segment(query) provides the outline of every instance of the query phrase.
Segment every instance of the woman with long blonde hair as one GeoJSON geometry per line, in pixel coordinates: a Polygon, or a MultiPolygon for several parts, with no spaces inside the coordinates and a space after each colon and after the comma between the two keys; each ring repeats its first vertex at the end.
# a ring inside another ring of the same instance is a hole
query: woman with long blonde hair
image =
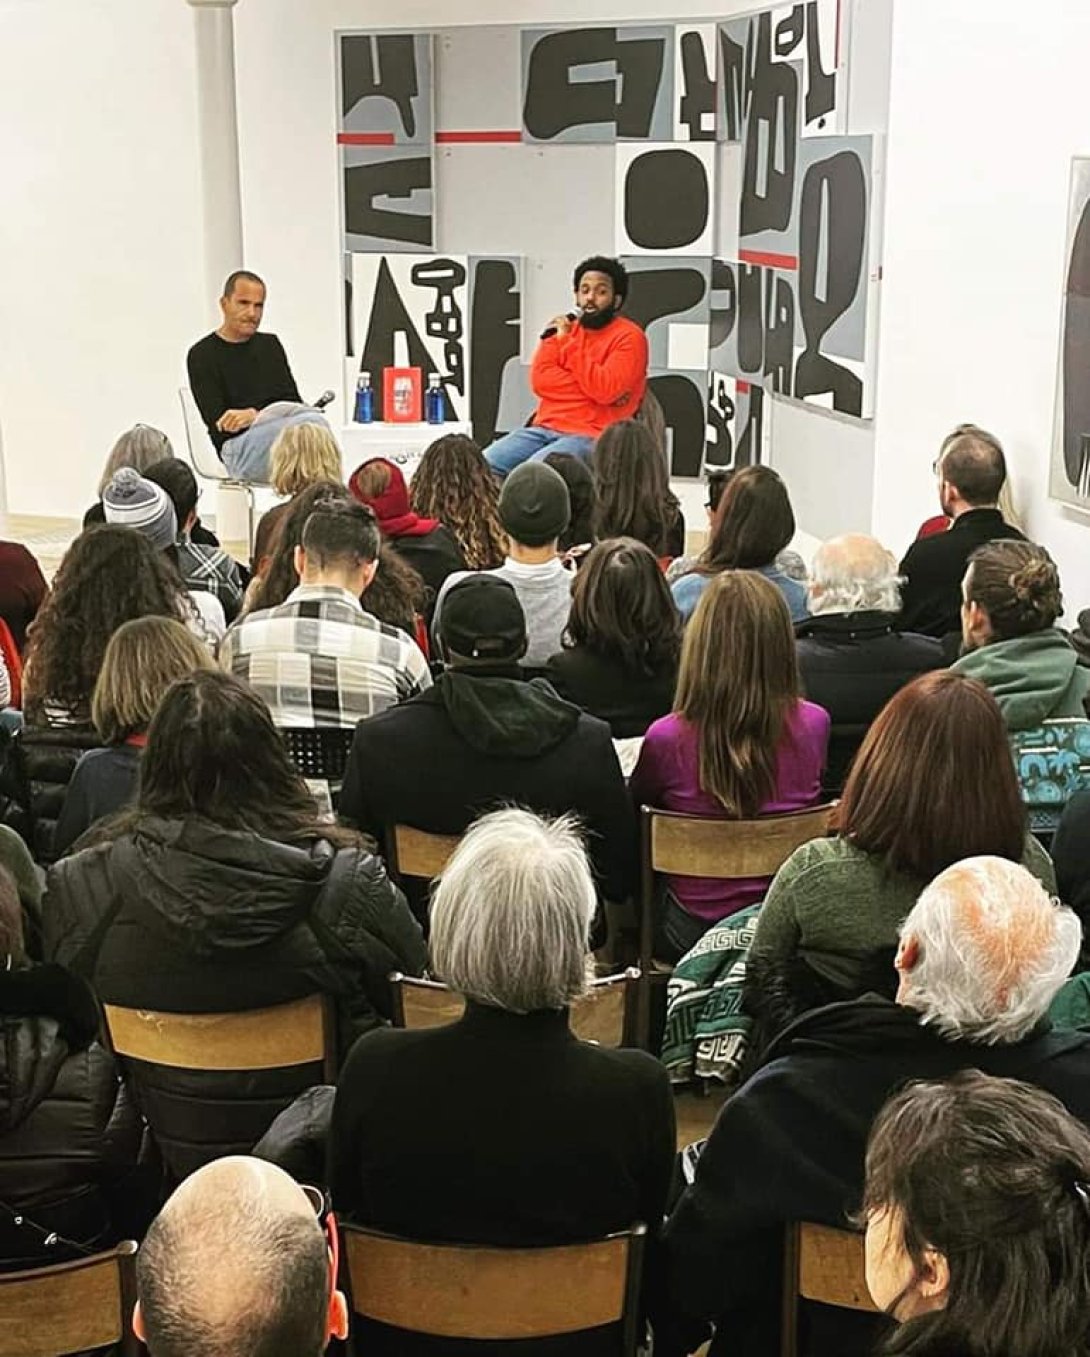
{"type": "MultiPolygon", "coordinates": [[[[650,725],[630,785],[635,802],[690,815],[744,819],[805,808],[818,802],[831,721],[825,710],[801,698],[793,629],[787,604],[776,585],[752,570],[726,570],[710,578],[685,632],[673,712],[650,725]]],[[[769,880],[669,877],[657,946],[665,959],[681,957],[713,923],[761,899],[769,880]]]]}

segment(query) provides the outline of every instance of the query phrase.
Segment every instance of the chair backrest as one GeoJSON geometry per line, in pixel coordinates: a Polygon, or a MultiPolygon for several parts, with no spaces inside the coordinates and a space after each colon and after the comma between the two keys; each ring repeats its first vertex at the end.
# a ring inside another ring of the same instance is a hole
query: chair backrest
{"type": "Polygon", "coordinates": [[[48,1357],[52,1354],[73,1353],[116,1344],[123,1357],[135,1357],[141,1350],[130,1325],[135,1295],[135,1241],[125,1241],[110,1251],[68,1262],[31,1270],[0,1274],[0,1357],[48,1357]]]}
{"type": "Polygon", "coordinates": [[[1027,807],[1031,831],[1055,831],[1064,806],[1073,794],[1090,786],[1090,721],[1080,718],[1058,718],[1047,720],[1036,728],[1011,733],[1009,738],[1023,801],[1027,807]]]}
{"type": "Polygon", "coordinates": [[[229,479],[229,473],[215,450],[190,388],[185,386],[178,389],[189,453],[195,472],[204,479],[223,480],[229,479]]]}
{"type": "Polygon", "coordinates": [[[386,836],[386,856],[390,873],[396,877],[413,877],[430,879],[440,874],[459,843],[459,836],[434,834],[402,824],[395,824],[388,829],[386,836]]]}
{"type": "Polygon", "coordinates": [[[115,1054],[155,1065],[205,1071],[237,1071],[275,1069],[314,1063],[323,1063],[327,1082],[334,1082],[336,1071],[332,1020],[327,1002],[322,995],[314,995],[270,1008],[226,1013],[182,1014],[143,1010],[103,1004],[110,1044],[115,1054]]]}
{"type": "MultiPolygon", "coordinates": [[[[635,1040],[636,1008],[640,971],[631,966],[623,972],[596,978],[588,995],[573,1005],[570,1019],[572,1031],[582,1040],[613,1048],[631,1045],[635,1040]]],[[[393,1019],[395,1026],[411,1029],[422,1029],[445,1026],[459,1020],[464,1012],[464,999],[439,982],[410,977],[396,971],[390,977],[393,1000],[393,1019]]]]}
{"type": "Polygon", "coordinates": [[[645,862],[651,872],[685,876],[717,878],[745,878],[773,876],[798,846],[829,833],[832,804],[824,804],[811,809],[749,820],[691,817],[645,806],[641,810],[645,862]]]}
{"type": "Polygon", "coordinates": [[[339,785],[343,780],[355,731],[354,727],[339,727],[283,728],[280,732],[292,760],[303,778],[320,779],[339,785]]]}
{"type": "Polygon", "coordinates": [[[636,1352],[639,1292],[646,1227],[639,1223],[627,1231],[587,1243],[539,1248],[502,1248],[426,1243],[385,1235],[344,1224],[343,1229],[352,1307],[357,1315],[415,1333],[465,1340],[528,1340],[562,1335],[610,1324],[622,1325],[622,1352],[628,1357],[636,1352]]]}
{"type": "Polygon", "coordinates": [[[783,1316],[781,1357],[797,1357],[797,1314],[799,1300],[810,1300],[841,1309],[879,1313],[870,1297],[865,1278],[864,1238],[861,1234],[806,1222],[789,1224],[786,1235],[784,1263],[783,1316]]]}

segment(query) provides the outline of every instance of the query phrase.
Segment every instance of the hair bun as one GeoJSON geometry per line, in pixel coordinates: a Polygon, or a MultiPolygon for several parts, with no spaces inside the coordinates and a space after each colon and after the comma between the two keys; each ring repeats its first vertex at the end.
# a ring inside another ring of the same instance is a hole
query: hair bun
{"type": "Polygon", "coordinates": [[[1017,601],[1039,610],[1052,604],[1058,591],[1058,577],[1054,564],[1048,558],[1038,558],[1027,562],[1011,574],[1009,582],[1017,601]]]}

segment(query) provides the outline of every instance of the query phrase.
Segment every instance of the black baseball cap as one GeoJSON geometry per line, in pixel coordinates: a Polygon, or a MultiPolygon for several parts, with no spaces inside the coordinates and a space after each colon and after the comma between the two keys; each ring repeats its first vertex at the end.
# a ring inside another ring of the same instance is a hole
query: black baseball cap
{"type": "Polygon", "coordinates": [[[514,589],[508,581],[490,573],[469,573],[452,585],[442,599],[438,628],[441,641],[448,652],[463,658],[482,660],[516,660],[524,653],[527,641],[526,623],[522,607],[514,589]]]}

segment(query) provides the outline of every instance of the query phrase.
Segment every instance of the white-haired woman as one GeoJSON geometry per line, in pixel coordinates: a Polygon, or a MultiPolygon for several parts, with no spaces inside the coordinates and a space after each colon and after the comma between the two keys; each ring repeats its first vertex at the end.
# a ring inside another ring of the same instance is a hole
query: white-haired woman
{"type": "MultiPolygon", "coordinates": [[[[664,1067],[643,1051],[603,1049],[577,1040],[569,1029],[568,1007],[588,986],[588,934],[597,901],[584,847],[569,820],[548,821],[524,810],[506,809],[483,816],[469,829],[443,874],[431,905],[432,970],[467,1001],[463,1019],[442,1029],[377,1031],[356,1042],[340,1075],[333,1114],[329,1166],[334,1206],[342,1215],[369,1226],[422,1239],[514,1246],[588,1240],[643,1220],[655,1232],[663,1217],[675,1148],[673,1100],[664,1067]]],[[[368,1343],[368,1352],[410,1354],[439,1351],[435,1342],[388,1329],[368,1343]]],[[[616,1351],[616,1334],[599,1330],[562,1339],[564,1356],[616,1351]]]]}

